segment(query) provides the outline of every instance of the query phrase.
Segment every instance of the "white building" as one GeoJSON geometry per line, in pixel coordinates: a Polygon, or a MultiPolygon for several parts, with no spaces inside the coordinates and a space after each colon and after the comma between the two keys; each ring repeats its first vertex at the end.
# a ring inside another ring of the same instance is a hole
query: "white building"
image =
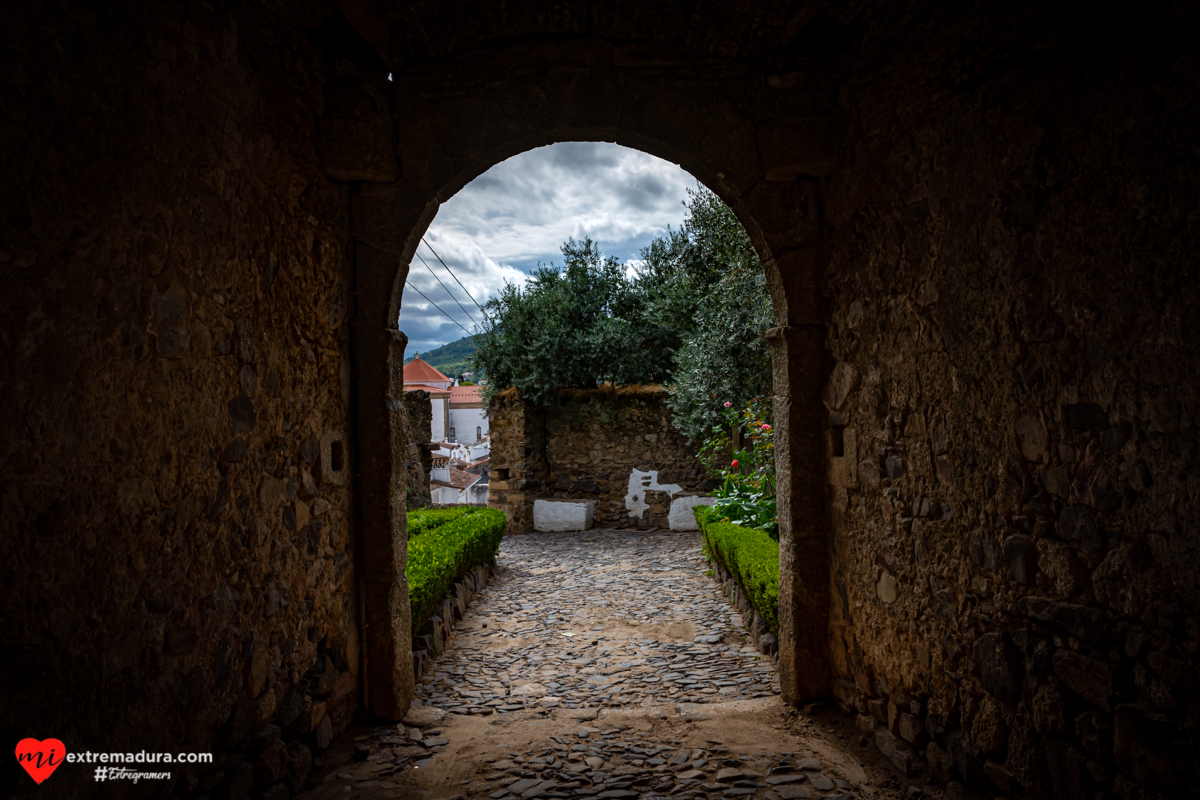
{"type": "Polygon", "coordinates": [[[442,442],[447,440],[450,426],[450,403],[453,380],[420,358],[419,354],[403,367],[404,391],[424,390],[429,392],[432,407],[431,438],[433,442],[442,442]]]}
{"type": "Polygon", "coordinates": [[[453,380],[417,356],[404,367],[404,391],[423,390],[429,392],[431,407],[431,440],[438,448],[434,451],[430,479],[431,501],[435,504],[486,504],[488,484],[487,462],[490,456],[490,441],[488,423],[480,386],[455,386],[453,380]]]}
{"type": "Polygon", "coordinates": [[[475,474],[451,465],[451,459],[444,455],[434,455],[430,478],[431,502],[435,504],[487,504],[488,479],[486,474],[475,474]]]}
{"type": "Polygon", "coordinates": [[[482,386],[452,386],[449,390],[449,428],[447,440],[458,443],[478,443],[489,435],[488,421],[482,397],[482,386]]]}

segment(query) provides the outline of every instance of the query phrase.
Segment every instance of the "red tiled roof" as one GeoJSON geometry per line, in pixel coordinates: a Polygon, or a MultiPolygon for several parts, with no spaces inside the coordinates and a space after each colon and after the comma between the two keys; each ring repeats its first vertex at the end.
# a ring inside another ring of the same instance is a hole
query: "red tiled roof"
{"type": "Polygon", "coordinates": [[[442,398],[451,397],[449,390],[423,384],[410,384],[406,383],[404,387],[404,391],[413,391],[420,390],[429,392],[431,397],[442,398]]]}
{"type": "Polygon", "coordinates": [[[449,471],[450,475],[450,482],[446,482],[435,480],[430,481],[431,485],[446,486],[461,490],[467,488],[477,481],[481,479],[481,476],[472,474],[452,467],[449,471]]]}
{"type": "Polygon", "coordinates": [[[410,383],[420,383],[432,381],[450,381],[451,379],[417,356],[403,367],[403,378],[406,385],[410,383]]]}
{"type": "Polygon", "coordinates": [[[452,406],[457,405],[477,405],[482,406],[482,386],[452,386],[450,389],[450,402],[452,406]]]}

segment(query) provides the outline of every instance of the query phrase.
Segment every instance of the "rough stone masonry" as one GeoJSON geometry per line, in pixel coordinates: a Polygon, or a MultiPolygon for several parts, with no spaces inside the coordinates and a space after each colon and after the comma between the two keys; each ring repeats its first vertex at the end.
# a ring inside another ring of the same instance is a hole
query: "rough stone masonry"
{"type": "Polygon", "coordinates": [[[494,395],[489,410],[492,440],[489,504],[505,510],[511,534],[532,531],[532,510],[535,499],[594,501],[597,527],[668,527],[668,514],[673,497],[714,487],[696,456],[696,445],[690,443],[672,426],[664,388],[654,386],[623,389],[570,390],[557,407],[541,408],[527,402],[515,390],[494,395]]]}
{"type": "MultiPolygon", "coordinates": [[[[166,791],[181,796],[284,796],[300,788],[312,757],[356,712],[400,719],[414,696],[405,565],[406,440],[394,377],[405,343],[396,325],[409,258],[441,202],[504,157],[559,140],[610,140],[677,161],[730,204],[757,246],[771,290],[781,537],[780,687],[787,703],[833,692],[898,766],[986,796],[1151,798],[1196,794],[1198,609],[1197,328],[1197,8],[1157,1],[1121,9],[884,0],[876,4],[789,0],[643,4],[309,2],[17,4],[3,11],[0,150],[0,366],[7,412],[0,421],[0,590],[4,730],[93,750],[215,750],[216,770],[177,769],[166,791]]],[[[106,787],[65,766],[50,778],[59,797],[152,790],[106,787]]],[[[39,791],[14,760],[0,759],[0,780],[20,797],[39,791]]]]}

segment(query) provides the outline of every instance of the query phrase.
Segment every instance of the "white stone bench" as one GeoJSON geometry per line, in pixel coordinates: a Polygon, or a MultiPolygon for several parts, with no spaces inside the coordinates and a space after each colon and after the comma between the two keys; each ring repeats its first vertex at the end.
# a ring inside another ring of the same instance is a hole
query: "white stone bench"
{"type": "Polygon", "coordinates": [[[590,529],[594,515],[594,501],[543,500],[539,499],[534,501],[533,514],[533,530],[542,532],[579,531],[590,529]]]}
{"type": "Polygon", "coordinates": [[[696,496],[682,496],[674,499],[671,504],[668,516],[670,531],[688,531],[699,530],[694,514],[694,507],[699,506],[706,506],[714,503],[716,498],[696,496]]]}

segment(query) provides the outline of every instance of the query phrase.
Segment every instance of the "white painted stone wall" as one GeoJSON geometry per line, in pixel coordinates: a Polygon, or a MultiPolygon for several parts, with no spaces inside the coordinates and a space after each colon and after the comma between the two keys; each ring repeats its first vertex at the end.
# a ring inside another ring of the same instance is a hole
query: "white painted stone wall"
{"type": "Polygon", "coordinates": [[[625,504],[631,518],[640,518],[649,505],[645,498],[647,491],[664,491],[671,495],[683,491],[681,486],[674,484],[658,484],[658,470],[644,471],[633,469],[628,482],[628,490],[625,500],[625,504]]]}
{"type": "Polygon", "coordinates": [[[435,399],[431,398],[432,415],[431,418],[431,440],[435,442],[439,442],[445,439],[446,433],[446,426],[447,400],[443,398],[439,398],[435,399]]]}
{"type": "Polygon", "coordinates": [[[695,518],[694,511],[695,506],[705,506],[712,505],[716,498],[693,496],[686,496],[673,499],[670,508],[668,517],[670,530],[675,531],[689,531],[698,530],[698,524],[695,518]]]}
{"type": "Polygon", "coordinates": [[[533,511],[533,527],[535,531],[582,531],[590,528],[593,520],[594,512],[594,501],[559,501],[535,500],[533,511]]]}
{"type": "Polygon", "coordinates": [[[476,443],[476,430],[481,428],[483,437],[489,435],[489,427],[485,409],[479,408],[467,408],[450,406],[449,411],[450,427],[454,429],[456,440],[461,443],[476,443]]]}

